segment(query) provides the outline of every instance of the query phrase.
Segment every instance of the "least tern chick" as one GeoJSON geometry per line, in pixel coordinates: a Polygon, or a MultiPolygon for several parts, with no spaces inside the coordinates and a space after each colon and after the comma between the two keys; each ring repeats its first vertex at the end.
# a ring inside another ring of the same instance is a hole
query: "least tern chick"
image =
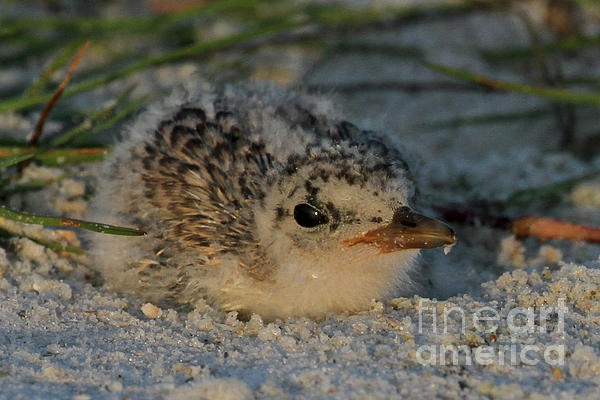
{"type": "Polygon", "coordinates": [[[420,249],[453,244],[456,239],[452,230],[439,221],[417,214],[410,208],[416,188],[397,143],[389,136],[361,129],[337,116],[329,101],[300,92],[257,84],[213,90],[200,83],[198,88],[184,90],[142,115],[111,154],[99,183],[99,194],[93,206],[95,219],[120,224],[131,224],[147,232],[146,237],[132,238],[96,234],[91,241],[96,264],[111,288],[161,304],[192,304],[203,299],[220,309],[259,314],[265,319],[305,316],[320,318],[330,313],[368,309],[373,300],[414,292],[415,286],[410,274],[420,249]]]}

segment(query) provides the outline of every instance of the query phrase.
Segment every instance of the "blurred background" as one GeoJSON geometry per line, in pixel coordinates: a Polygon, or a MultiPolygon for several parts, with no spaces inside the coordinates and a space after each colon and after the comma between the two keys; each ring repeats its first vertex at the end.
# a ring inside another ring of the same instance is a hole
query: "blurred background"
{"type": "MultiPolygon", "coordinates": [[[[500,215],[515,216],[531,213],[600,225],[598,189],[600,135],[598,106],[600,102],[600,7],[595,0],[405,0],[287,1],[265,0],[178,0],[85,1],[81,0],[0,1],[0,155],[21,155],[33,146],[39,148],[28,177],[3,189],[3,201],[14,208],[78,217],[85,216],[85,201],[93,193],[93,185],[59,205],[52,199],[68,190],[56,182],[66,175],[87,179],[121,130],[144,106],[165,96],[171,88],[194,79],[224,82],[253,79],[273,80],[282,85],[299,85],[334,97],[348,119],[365,128],[384,130],[401,138],[418,173],[423,207],[437,213],[440,206],[472,209],[482,204],[500,215]],[[71,66],[72,77],[48,118],[38,139],[31,141],[45,106],[51,99],[71,66]],[[37,181],[34,190],[23,186],[37,181]]],[[[438,297],[476,290],[481,282],[494,278],[507,269],[535,264],[532,259],[550,266],[565,258],[577,263],[597,257],[598,247],[569,242],[557,244],[561,257],[535,256],[540,242],[526,241],[527,252],[502,241],[509,233],[483,227],[458,225],[460,243],[448,257],[432,255],[428,265],[437,272],[431,282],[438,297]]]]}

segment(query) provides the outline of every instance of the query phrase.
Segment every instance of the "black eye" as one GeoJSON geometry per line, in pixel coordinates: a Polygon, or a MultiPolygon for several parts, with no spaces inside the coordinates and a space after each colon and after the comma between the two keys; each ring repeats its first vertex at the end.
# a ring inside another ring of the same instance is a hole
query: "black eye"
{"type": "Polygon", "coordinates": [[[311,205],[304,203],[302,203],[295,206],[294,211],[294,218],[299,225],[303,227],[309,228],[328,223],[329,221],[328,217],[322,212],[316,208],[311,205]]]}

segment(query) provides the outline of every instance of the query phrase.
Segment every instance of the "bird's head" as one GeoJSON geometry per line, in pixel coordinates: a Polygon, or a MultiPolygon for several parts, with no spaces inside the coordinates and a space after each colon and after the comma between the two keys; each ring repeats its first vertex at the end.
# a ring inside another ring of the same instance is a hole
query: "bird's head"
{"type": "MultiPolygon", "coordinates": [[[[328,136],[318,137],[299,152],[292,152],[284,159],[273,157],[273,166],[264,173],[250,201],[254,250],[245,254],[259,254],[248,264],[255,264],[248,272],[256,279],[252,292],[240,291],[239,304],[266,317],[306,315],[319,318],[330,312],[354,311],[368,308],[372,300],[414,292],[417,288],[410,273],[420,249],[451,245],[456,241],[454,232],[443,223],[414,212],[411,205],[415,192],[414,183],[405,162],[398,152],[373,133],[365,133],[366,140],[340,139],[336,134],[332,137],[330,128],[328,136]]],[[[264,148],[266,154],[278,154],[278,148],[264,148]]],[[[234,289],[227,292],[228,297],[236,293],[234,289]]],[[[249,287],[243,283],[237,287],[249,287]]]]}

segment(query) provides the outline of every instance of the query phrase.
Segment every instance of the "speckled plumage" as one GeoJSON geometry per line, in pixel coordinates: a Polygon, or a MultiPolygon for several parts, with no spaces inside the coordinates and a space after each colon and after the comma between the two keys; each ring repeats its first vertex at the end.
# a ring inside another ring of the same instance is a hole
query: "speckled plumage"
{"type": "Polygon", "coordinates": [[[216,89],[202,83],[180,91],[142,115],[124,136],[123,141],[109,158],[100,179],[101,192],[93,206],[93,218],[104,221],[137,226],[149,234],[143,238],[129,238],[95,235],[91,241],[95,262],[110,287],[159,303],[192,304],[203,298],[221,309],[260,313],[265,318],[299,316],[321,317],[331,312],[352,311],[367,308],[371,300],[414,290],[409,274],[418,251],[414,249],[386,252],[375,246],[348,241],[393,220],[396,210],[409,206],[415,194],[415,186],[398,145],[390,136],[362,130],[341,118],[330,102],[319,97],[262,84],[252,84],[216,89]],[[328,222],[313,228],[300,227],[294,220],[294,205],[307,202],[322,211],[328,222]]]}

